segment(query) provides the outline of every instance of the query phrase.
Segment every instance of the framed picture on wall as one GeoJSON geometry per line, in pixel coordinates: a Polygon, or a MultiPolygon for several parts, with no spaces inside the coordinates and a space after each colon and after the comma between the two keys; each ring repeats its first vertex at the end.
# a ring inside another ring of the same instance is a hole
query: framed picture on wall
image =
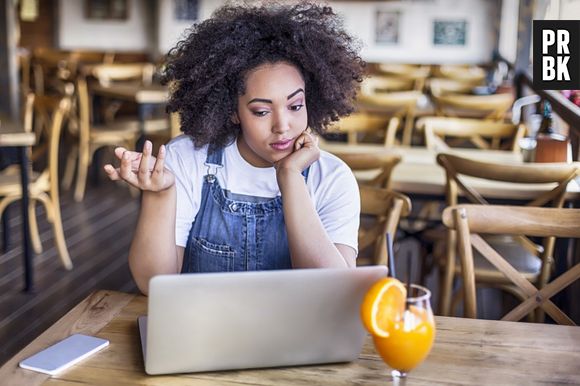
{"type": "Polygon", "coordinates": [[[198,0],[173,0],[174,12],[174,20],[192,21],[198,19],[198,0]]]}
{"type": "Polygon", "coordinates": [[[467,21],[463,20],[457,21],[451,21],[435,20],[433,24],[433,32],[434,30],[433,41],[434,45],[449,45],[462,46],[466,45],[467,36],[467,21]]]}
{"type": "Polygon", "coordinates": [[[129,0],[85,0],[85,17],[88,19],[98,19],[105,20],[109,19],[116,20],[126,20],[128,17],[128,5],[129,0]]]}
{"type": "Polygon", "coordinates": [[[375,22],[376,20],[375,29],[375,42],[378,44],[398,44],[399,40],[399,24],[400,12],[393,11],[377,10],[376,15],[375,22]]]}

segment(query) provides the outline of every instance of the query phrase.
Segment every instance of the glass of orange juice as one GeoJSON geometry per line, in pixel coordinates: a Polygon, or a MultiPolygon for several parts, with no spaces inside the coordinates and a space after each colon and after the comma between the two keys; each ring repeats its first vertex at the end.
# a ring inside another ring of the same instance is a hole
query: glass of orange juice
{"type": "Polygon", "coordinates": [[[374,344],[377,351],[385,363],[393,369],[391,373],[395,382],[400,384],[404,384],[407,373],[420,364],[428,355],[432,347],[435,336],[435,323],[430,303],[431,293],[428,289],[419,285],[411,284],[406,297],[404,312],[397,313],[394,318],[384,326],[388,336],[373,335],[374,344]]]}

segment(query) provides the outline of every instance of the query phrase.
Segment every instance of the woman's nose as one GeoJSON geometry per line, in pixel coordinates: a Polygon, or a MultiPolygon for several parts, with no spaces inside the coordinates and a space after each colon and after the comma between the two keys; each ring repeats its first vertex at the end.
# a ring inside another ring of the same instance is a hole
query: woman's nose
{"type": "Polygon", "coordinates": [[[275,133],[283,133],[289,130],[290,128],[290,120],[287,113],[281,112],[279,113],[274,114],[274,119],[273,123],[272,130],[275,133]]]}

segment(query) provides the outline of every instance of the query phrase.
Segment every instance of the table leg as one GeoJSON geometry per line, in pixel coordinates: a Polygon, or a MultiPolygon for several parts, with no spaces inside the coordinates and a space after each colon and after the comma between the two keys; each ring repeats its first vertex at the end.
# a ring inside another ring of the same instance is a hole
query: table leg
{"type": "Polygon", "coordinates": [[[5,254],[8,250],[10,245],[9,224],[8,225],[9,218],[9,214],[10,206],[6,207],[2,214],[2,220],[1,218],[2,223],[3,239],[3,251],[5,254]]]}
{"type": "Polygon", "coordinates": [[[30,236],[30,228],[28,212],[29,201],[28,178],[29,178],[28,173],[29,162],[26,147],[21,147],[20,150],[21,177],[22,195],[22,235],[23,247],[24,269],[25,283],[24,292],[33,292],[33,279],[32,252],[30,236]]]}

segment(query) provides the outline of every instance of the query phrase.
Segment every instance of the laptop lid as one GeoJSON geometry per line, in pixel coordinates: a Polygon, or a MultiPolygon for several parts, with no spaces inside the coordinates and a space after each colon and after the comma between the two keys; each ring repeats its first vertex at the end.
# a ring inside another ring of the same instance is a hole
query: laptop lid
{"type": "Polygon", "coordinates": [[[358,357],[366,334],[360,320],[359,309],[365,293],[375,281],[387,274],[385,265],[352,269],[304,269],[269,271],[167,275],[156,276],[150,281],[148,319],[139,323],[147,326],[145,352],[145,369],[148,374],[159,374],[299,365],[352,361],[358,357]]]}

